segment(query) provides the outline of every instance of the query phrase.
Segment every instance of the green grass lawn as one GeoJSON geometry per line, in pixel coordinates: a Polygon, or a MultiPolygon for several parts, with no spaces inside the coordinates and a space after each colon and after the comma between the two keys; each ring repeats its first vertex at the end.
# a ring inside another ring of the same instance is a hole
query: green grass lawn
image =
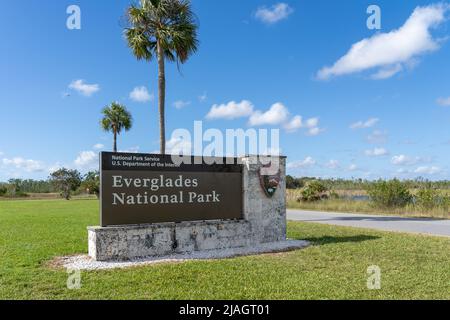
{"type": "Polygon", "coordinates": [[[409,235],[303,223],[289,223],[289,238],[312,240],[314,245],[306,249],[292,252],[212,261],[199,261],[175,264],[169,264],[111,271],[82,272],[82,287],[79,291],[66,289],[67,273],[63,270],[51,270],[46,264],[55,257],[87,252],[87,235],[86,226],[98,224],[98,202],[93,200],[67,201],[49,201],[16,201],[0,202],[0,299],[322,299],[450,299],[450,239],[415,235],[409,235]],[[382,289],[375,291],[366,288],[367,277],[366,270],[369,265],[378,265],[382,271],[382,289]]]}

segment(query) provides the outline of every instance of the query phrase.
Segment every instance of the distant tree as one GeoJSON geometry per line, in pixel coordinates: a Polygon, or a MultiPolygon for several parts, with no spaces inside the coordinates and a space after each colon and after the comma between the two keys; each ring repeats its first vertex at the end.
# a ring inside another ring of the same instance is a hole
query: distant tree
{"type": "Polygon", "coordinates": [[[82,180],[81,174],[76,170],[72,170],[64,168],[62,168],[50,174],[49,181],[54,185],[55,189],[61,192],[61,196],[67,200],[70,200],[71,194],[75,190],[80,187],[82,180]]]}
{"type": "Polygon", "coordinates": [[[289,189],[297,189],[302,187],[302,185],[299,180],[289,175],[287,175],[286,178],[286,188],[289,189]]]}
{"type": "Polygon", "coordinates": [[[11,179],[7,181],[9,182],[6,186],[7,190],[6,195],[10,197],[26,197],[27,195],[28,190],[25,190],[26,182],[26,180],[18,179],[11,179]]]}
{"type": "Polygon", "coordinates": [[[161,154],[165,154],[166,143],[165,136],[165,92],[166,86],[165,63],[166,60],[183,64],[197,49],[198,44],[197,35],[198,26],[189,0],[141,0],[139,5],[132,4],[128,9],[127,15],[129,26],[125,31],[125,35],[129,46],[137,59],[149,61],[156,57],[158,64],[158,76],[160,131],[160,150],[161,154]]]}
{"type": "Polygon", "coordinates": [[[99,197],[100,189],[100,176],[98,171],[92,171],[87,173],[84,177],[81,187],[90,194],[94,194],[98,197],[99,197]]]}
{"type": "Polygon", "coordinates": [[[21,192],[22,179],[9,179],[8,181],[8,185],[7,192],[9,195],[9,196],[14,197],[21,192]]]}
{"type": "Polygon", "coordinates": [[[101,121],[101,125],[102,129],[108,132],[112,132],[114,137],[113,152],[117,152],[117,135],[120,135],[123,130],[127,131],[131,129],[132,125],[132,118],[131,114],[127,111],[126,107],[116,102],[114,102],[102,110],[103,117],[101,121]]]}
{"type": "Polygon", "coordinates": [[[0,197],[3,196],[5,196],[8,190],[7,185],[3,184],[0,184],[0,197]]]}
{"type": "Polygon", "coordinates": [[[28,179],[24,180],[20,179],[10,179],[8,182],[11,192],[11,197],[15,194],[36,193],[48,193],[54,191],[51,185],[48,181],[28,179]]]}

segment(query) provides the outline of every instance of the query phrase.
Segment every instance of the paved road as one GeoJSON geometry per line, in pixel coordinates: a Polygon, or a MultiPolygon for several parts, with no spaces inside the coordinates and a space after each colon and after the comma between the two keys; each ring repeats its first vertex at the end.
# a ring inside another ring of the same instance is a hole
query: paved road
{"type": "Polygon", "coordinates": [[[431,235],[450,237],[450,220],[438,220],[415,218],[407,218],[392,216],[385,216],[358,214],[321,212],[297,210],[288,210],[288,219],[298,221],[319,223],[343,226],[374,229],[389,231],[416,233],[431,235]]]}

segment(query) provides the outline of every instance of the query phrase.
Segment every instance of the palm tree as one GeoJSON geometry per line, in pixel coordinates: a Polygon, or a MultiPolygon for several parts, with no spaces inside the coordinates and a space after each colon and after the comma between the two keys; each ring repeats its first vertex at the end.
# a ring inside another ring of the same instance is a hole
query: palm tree
{"type": "Polygon", "coordinates": [[[177,65],[185,63],[188,59],[197,49],[198,44],[197,35],[197,27],[195,16],[191,9],[190,0],[141,0],[139,5],[131,5],[127,11],[127,15],[129,27],[125,29],[125,35],[129,46],[138,60],[143,59],[150,62],[155,56],[158,63],[158,75],[160,138],[160,146],[161,154],[165,154],[165,85],[165,60],[173,62],[177,62],[177,65]]]}
{"type": "Polygon", "coordinates": [[[130,130],[132,126],[132,118],[131,114],[127,111],[126,107],[116,102],[112,102],[110,106],[105,107],[102,111],[103,117],[101,121],[101,125],[102,129],[108,132],[112,132],[114,136],[113,152],[117,152],[117,135],[121,133],[123,129],[126,131],[130,130]]]}

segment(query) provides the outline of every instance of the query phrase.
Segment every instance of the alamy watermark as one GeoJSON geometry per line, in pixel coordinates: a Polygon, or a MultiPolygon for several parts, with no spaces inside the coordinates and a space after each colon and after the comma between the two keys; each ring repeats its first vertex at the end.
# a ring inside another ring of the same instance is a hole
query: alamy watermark
{"type": "Polygon", "coordinates": [[[81,28],[81,10],[79,6],[77,5],[70,5],[69,7],[68,5],[66,12],[69,16],[66,21],[66,25],[69,30],[80,30],[81,28]]]}
{"type": "Polygon", "coordinates": [[[371,15],[367,18],[367,28],[370,30],[380,30],[381,28],[381,8],[377,5],[370,5],[367,9],[367,14],[371,15]]]}
{"type": "Polygon", "coordinates": [[[70,290],[76,290],[81,289],[81,271],[78,269],[74,269],[68,268],[66,271],[68,275],[67,282],[67,288],[70,290]]]}
{"type": "Polygon", "coordinates": [[[380,267],[376,265],[372,265],[367,268],[367,276],[368,274],[367,283],[367,288],[370,290],[380,290],[381,288],[381,269],[380,267]]]}
{"type": "Polygon", "coordinates": [[[190,131],[186,129],[176,129],[172,134],[169,144],[173,162],[178,165],[183,164],[200,164],[204,163],[209,165],[218,164],[233,164],[237,160],[237,164],[242,164],[242,157],[246,155],[250,164],[259,163],[263,165],[261,175],[273,175],[278,173],[279,169],[280,143],[280,129],[257,129],[251,128],[246,130],[242,129],[226,129],[224,134],[221,130],[213,128],[203,130],[203,121],[194,121],[193,136],[190,131]],[[192,154],[197,156],[192,158],[192,154]],[[237,159],[234,158],[237,154],[237,159]]]}

